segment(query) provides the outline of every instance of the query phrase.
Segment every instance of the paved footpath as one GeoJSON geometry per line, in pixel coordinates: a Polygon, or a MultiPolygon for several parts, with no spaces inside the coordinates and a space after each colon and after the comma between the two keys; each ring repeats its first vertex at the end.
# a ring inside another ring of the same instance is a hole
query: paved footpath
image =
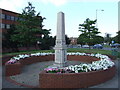
{"type": "Polygon", "coordinates": [[[2,66],[0,64],[0,90],[2,89],[2,66]]]}
{"type": "MultiPolygon", "coordinates": [[[[54,62],[52,61],[47,61],[49,62],[44,62],[36,63],[29,65],[25,66],[23,69],[21,74],[20,75],[16,75],[11,77],[10,78],[20,83],[29,85],[34,86],[38,86],[39,81],[38,80],[39,74],[41,70],[44,70],[42,69],[52,64],[54,62]],[[31,81],[30,79],[31,77],[31,81]]],[[[120,88],[117,86],[120,86],[118,82],[119,82],[118,80],[120,73],[120,68],[117,67],[120,66],[119,63],[120,65],[120,60],[116,60],[114,61],[116,65],[117,71],[119,71],[119,72],[116,73],[115,77],[114,77],[110,80],[104,83],[90,87],[88,88],[120,88]]],[[[29,87],[25,87],[19,84],[20,85],[17,85],[6,80],[5,78],[5,74],[4,69],[5,71],[4,67],[5,68],[3,65],[3,69],[2,82],[2,88],[27,88],[29,87]]],[[[72,62],[70,62],[68,63],[76,64],[79,62],[74,62],[74,63],[72,62]]]]}
{"type": "Polygon", "coordinates": [[[120,64],[120,60],[117,60],[113,62],[117,65],[116,66],[117,72],[115,76],[116,77],[114,77],[110,80],[104,83],[90,87],[91,88],[119,88],[120,85],[119,80],[120,71],[120,67],[118,67],[120,64]]]}

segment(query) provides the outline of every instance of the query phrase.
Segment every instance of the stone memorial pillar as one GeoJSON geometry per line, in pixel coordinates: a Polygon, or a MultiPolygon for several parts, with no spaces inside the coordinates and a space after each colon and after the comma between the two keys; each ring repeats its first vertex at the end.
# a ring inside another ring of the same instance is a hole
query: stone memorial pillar
{"type": "Polygon", "coordinates": [[[67,64],[67,53],[66,49],[67,49],[65,38],[65,24],[64,13],[63,12],[59,12],[57,15],[57,33],[56,38],[55,53],[55,61],[54,65],[57,67],[65,67],[67,64]]]}

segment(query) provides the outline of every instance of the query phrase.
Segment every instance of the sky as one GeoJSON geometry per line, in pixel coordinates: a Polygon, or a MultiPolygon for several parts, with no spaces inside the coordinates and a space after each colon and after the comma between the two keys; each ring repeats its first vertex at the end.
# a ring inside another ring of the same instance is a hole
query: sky
{"type": "Polygon", "coordinates": [[[91,20],[95,20],[96,18],[96,9],[97,11],[97,26],[99,30],[102,33],[99,35],[104,36],[105,36],[105,33],[109,33],[113,37],[115,36],[117,31],[118,31],[118,1],[120,1],[120,0],[0,0],[0,8],[1,8],[12,11],[19,13],[21,13],[23,8],[29,5],[28,4],[27,2],[31,2],[35,8],[35,9],[37,13],[40,12],[40,15],[46,18],[43,23],[45,29],[51,29],[51,35],[54,36],[56,35],[57,21],[57,13],[61,11],[65,14],[65,34],[69,37],[78,37],[81,33],[78,28],[79,26],[79,24],[83,24],[87,17],[88,18],[91,20]],[[103,10],[105,11],[100,11],[103,10]]]}

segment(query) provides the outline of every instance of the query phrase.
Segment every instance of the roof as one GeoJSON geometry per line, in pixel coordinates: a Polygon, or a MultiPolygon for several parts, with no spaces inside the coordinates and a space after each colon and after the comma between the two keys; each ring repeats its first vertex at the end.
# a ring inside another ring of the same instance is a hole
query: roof
{"type": "Polygon", "coordinates": [[[12,13],[17,14],[21,14],[16,12],[15,12],[8,10],[7,10],[0,8],[0,10],[12,13]]]}

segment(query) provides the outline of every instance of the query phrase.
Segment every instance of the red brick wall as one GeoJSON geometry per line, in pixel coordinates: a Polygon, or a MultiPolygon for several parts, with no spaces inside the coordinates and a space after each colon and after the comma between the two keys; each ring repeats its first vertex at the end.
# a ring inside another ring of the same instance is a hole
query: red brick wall
{"type": "MultiPolygon", "coordinates": [[[[14,16],[18,16],[19,14],[14,12],[2,9],[2,13],[7,15],[14,16]]],[[[7,24],[17,24],[17,21],[10,20],[2,19],[2,23],[7,24]]],[[[2,32],[6,32],[6,29],[2,29],[2,32]]]]}
{"type": "MultiPolygon", "coordinates": [[[[5,63],[5,72],[6,76],[10,76],[20,74],[23,66],[26,65],[27,65],[38,62],[46,61],[50,61],[54,60],[54,56],[52,55],[49,55],[45,56],[34,56],[20,60],[18,63],[13,64],[9,64],[5,63]]],[[[6,56],[6,61],[8,61],[8,58],[11,58],[9,57],[7,58],[6,56]]]]}
{"type": "Polygon", "coordinates": [[[5,65],[6,62],[10,60],[13,56],[14,55],[5,55],[7,56],[2,56],[2,65],[5,65]]]}
{"type": "Polygon", "coordinates": [[[57,73],[45,73],[45,71],[41,72],[39,75],[39,83],[40,81],[39,86],[41,88],[87,88],[87,87],[99,84],[111,79],[115,74],[116,72],[115,66],[113,67],[112,67],[106,70],[96,71],[89,72],[73,73],[55,74],[57,73]]]}
{"type": "Polygon", "coordinates": [[[69,55],[68,54],[67,59],[71,61],[76,61],[89,62],[100,60],[98,58],[89,56],[85,56],[73,55],[69,55]]]}
{"type": "Polygon", "coordinates": [[[22,65],[22,63],[21,65],[18,61],[18,63],[12,64],[6,64],[5,67],[5,75],[8,76],[16,75],[21,73],[22,65]]]}
{"type": "Polygon", "coordinates": [[[26,65],[38,62],[49,61],[50,61],[54,60],[54,56],[52,55],[49,55],[45,56],[34,56],[20,60],[20,62],[22,65],[26,65]]]}

